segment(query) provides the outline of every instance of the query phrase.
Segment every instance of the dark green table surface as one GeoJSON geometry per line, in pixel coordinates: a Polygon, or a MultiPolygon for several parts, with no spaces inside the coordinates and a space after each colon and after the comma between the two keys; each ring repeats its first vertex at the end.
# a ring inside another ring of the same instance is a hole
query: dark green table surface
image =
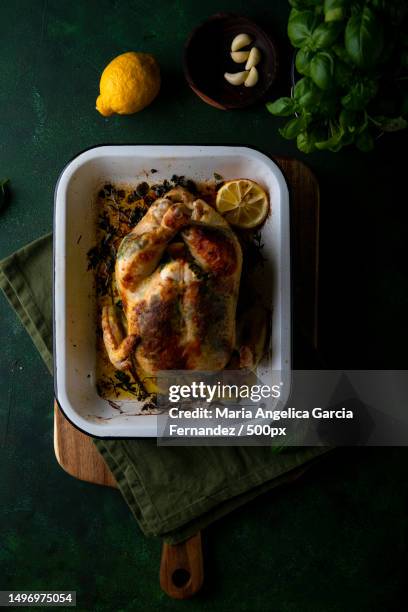
{"type": "MultiPolygon", "coordinates": [[[[237,610],[290,612],[373,611],[403,610],[398,598],[406,597],[408,453],[405,449],[344,449],[327,458],[295,485],[266,495],[212,526],[205,535],[207,580],[203,593],[193,602],[172,602],[159,590],[158,573],[161,543],[143,538],[118,492],[73,480],[59,468],[54,458],[52,439],[52,381],[31,342],[4,299],[0,295],[0,517],[0,589],[76,589],[79,609],[106,610],[237,610]]],[[[243,111],[225,113],[205,105],[185,85],[181,70],[182,44],[193,26],[219,9],[245,13],[273,31],[281,48],[283,70],[275,92],[287,91],[286,69],[289,53],[284,35],[288,9],[286,0],[244,2],[132,0],[4,0],[0,8],[0,177],[11,177],[13,196],[9,206],[0,216],[0,258],[51,229],[54,185],[64,164],[80,150],[101,143],[232,143],[253,145],[270,154],[302,155],[276,132],[280,123],[260,106],[243,111]],[[104,119],[94,110],[100,72],[110,58],[129,49],[154,52],[163,70],[163,88],[155,104],[136,116],[104,119]]],[[[338,154],[317,154],[306,158],[319,178],[322,192],[320,334],[322,359],[331,368],[406,368],[408,285],[407,272],[406,133],[380,138],[375,153],[364,155],[350,149],[338,154]]]]}

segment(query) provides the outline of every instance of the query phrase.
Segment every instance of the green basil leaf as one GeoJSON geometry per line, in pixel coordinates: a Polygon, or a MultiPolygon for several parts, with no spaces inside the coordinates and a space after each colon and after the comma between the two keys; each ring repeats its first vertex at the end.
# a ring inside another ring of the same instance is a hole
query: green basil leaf
{"type": "Polygon", "coordinates": [[[302,116],[290,120],[284,127],[279,129],[279,133],[286,139],[292,139],[297,137],[299,133],[301,133],[307,126],[308,121],[306,117],[302,116]]]}
{"type": "Polygon", "coordinates": [[[297,146],[299,150],[307,154],[312,152],[316,150],[315,144],[316,140],[316,136],[311,132],[303,131],[297,135],[297,146]]]}
{"type": "Polygon", "coordinates": [[[329,150],[335,152],[339,151],[342,148],[344,135],[345,133],[343,128],[340,125],[334,128],[332,135],[326,140],[316,142],[315,145],[318,150],[329,150]]]}
{"type": "Polygon", "coordinates": [[[283,97],[273,102],[268,102],[266,105],[268,111],[272,114],[276,116],[288,116],[294,113],[295,109],[295,105],[294,100],[288,97],[283,97]]]}
{"type": "Polygon", "coordinates": [[[353,91],[350,91],[348,94],[344,95],[341,99],[342,106],[348,110],[359,110],[360,108],[364,108],[364,106],[360,106],[358,102],[358,98],[356,103],[353,91]]]}
{"type": "Polygon", "coordinates": [[[353,62],[347,52],[344,46],[338,43],[335,43],[332,47],[331,51],[342,61],[346,64],[350,66],[354,66],[353,62]]]}
{"type": "Polygon", "coordinates": [[[322,90],[326,90],[330,88],[333,82],[334,62],[333,57],[327,52],[318,52],[311,61],[310,70],[310,75],[315,84],[322,90]]]}
{"type": "Polygon", "coordinates": [[[330,90],[323,92],[321,99],[317,108],[316,113],[324,119],[328,118],[332,118],[337,115],[338,109],[338,100],[337,96],[334,91],[330,90]]]}
{"type": "Polygon", "coordinates": [[[374,140],[372,135],[367,128],[361,132],[356,138],[355,143],[358,149],[364,152],[370,152],[374,147],[374,140]]]}
{"type": "Polygon", "coordinates": [[[356,81],[351,87],[348,94],[344,95],[341,99],[342,106],[348,110],[354,111],[363,110],[367,105],[375,96],[378,90],[378,82],[371,79],[362,80],[356,81]]]}
{"type": "Polygon", "coordinates": [[[335,42],[343,28],[341,23],[331,22],[333,23],[323,23],[317,26],[313,32],[311,36],[310,45],[312,49],[321,49],[329,47],[335,42]]]}
{"type": "Polygon", "coordinates": [[[0,209],[5,205],[8,197],[8,191],[9,179],[2,179],[4,180],[0,180],[0,209]]]}
{"type": "Polygon", "coordinates": [[[381,128],[382,131],[387,132],[392,132],[402,130],[408,128],[408,122],[403,116],[397,117],[374,116],[373,120],[376,125],[381,128]]]}
{"type": "Polygon", "coordinates": [[[349,2],[346,0],[324,0],[324,13],[326,22],[331,22],[340,21],[345,19],[349,2]]]}
{"type": "Polygon", "coordinates": [[[314,52],[307,49],[301,48],[296,54],[295,65],[297,71],[301,74],[306,76],[310,76],[310,62],[314,55],[314,52]]]}
{"type": "Polygon", "coordinates": [[[337,59],[335,63],[334,70],[334,80],[336,85],[343,90],[348,88],[353,81],[353,72],[350,66],[349,66],[341,60],[337,59]]]}
{"type": "Polygon", "coordinates": [[[308,110],[319,104],[321,96],[321,92],[316,86],[311,79],[307,77],[302,77],[296,84],[294,88],[294,97],[299,107],[308,110]]]}
{"type": "Polygon", "coordinates": [[[316,25],[316,17],[314,12],[306,10],[304,11],[297,11],[296,9],[292,9],[288,23],[287,32],[291,42],[294,47],[302,47],[310,37],[316,25]]]}
{"type": "Polygon", "coordinates": [[[351,16],[347,24],[345,31],[345,47],[348,54],[356,66],[363,69],[367,69],[373,67],[381,56],[384,42],[383,31],[381,23],[370,8],[366,6],[361,11],[351,16]]]}
{"type": "Polygon", "coordinates": [[[310,90],[310,86],[314,84],[313,83],[308,77],[303,77],[295,84],[293,92],[294,98],[297,101],[302,97],[310,90]]]}
{"type": "Polygon", "coordinates": [[[342,109],[339,116],[339,121],[340,125],[344,130],[348,130],[354,132],[356,128],[359,123],[358,112],[352,111],[346,109],[342,109]]]}
{"type": "Polygon", "coordinates": [[[343,140],[343,144],[348,136],[349,139],[348,144],[352,142],[356,136],[365,130],[368,124],[368,117],[366,113],[351,111],[344,109],[340,112],[339,118],[339,122],[345,133],[343,140]]]}

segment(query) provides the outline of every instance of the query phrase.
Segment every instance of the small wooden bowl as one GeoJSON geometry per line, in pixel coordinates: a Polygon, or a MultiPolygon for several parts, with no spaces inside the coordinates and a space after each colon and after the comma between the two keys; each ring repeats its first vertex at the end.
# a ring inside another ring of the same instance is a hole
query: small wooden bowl
{"type": "Polygon", "coordinates": [[[211,17],[195,29],[190,35],[185,45],[184,58],[184,71],[187,82],[196,94],[205,102],[215,107],[223,110],[246,107],[262,99],[276,78],[278,64],[276,47],[270,38],[260,27],[250,20],[242,16],[223,13],[219,13],[211,17]],[[224,77],[224,72],[238,72],[244,70],[245,64],[237,64],[230,58],[231,44],[235,36],[241,33],[246,33],[251,37],[252,41],[251,45],[244,48],[249,50],[252,45],[258,47],[263,57],[257,67],[259,74],[258,82],[253,88],[248,88],[243,85],[235,86],[228,83],[224,77]]]}

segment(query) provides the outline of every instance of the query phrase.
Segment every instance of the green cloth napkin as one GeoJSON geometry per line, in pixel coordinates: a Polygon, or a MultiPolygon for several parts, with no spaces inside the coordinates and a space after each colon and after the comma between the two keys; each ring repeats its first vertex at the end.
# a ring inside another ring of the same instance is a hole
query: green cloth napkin
{"type": "MultiPolygon", "coordinates": [[[[155,439],[137,440],[93,440],[115,477],[121,492],[146,536],[162,536],[170,543],[180,542],[210,523],[265,491],[292,479],[300,468],[325,452],[325,448],[288,449],[277,454],[269,447],[157,447],[155,439]]],[[[0,286],[30,335],[50,371],[52,371],[52,235],[47,235],[23,248],[0,262],[0,286]]]]}

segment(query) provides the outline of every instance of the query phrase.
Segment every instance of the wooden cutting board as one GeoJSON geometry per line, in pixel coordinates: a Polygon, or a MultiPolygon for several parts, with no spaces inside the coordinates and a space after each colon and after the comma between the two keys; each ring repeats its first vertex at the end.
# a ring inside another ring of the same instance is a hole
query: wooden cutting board
{"type": "MultiPolygon", "coordinates": [[[[318,253],[319,245],[319,188],[317,180],[311,170],[300,161],[290,158],[275,157],[274,161],[279,165],[286,179],[290,194],[291,228],[291,247],[293,286],[293,316],[295,335],[300,333],[312,350],[317,348],[318,253]]],[[[54,410],[54,447],[57,460],[61,467],[71,475],[81,480],[112,487],[118,487],[115,480],[93,443],[91,438],[77,430],[64,416],[55,401],[54,410]]],[[[203,581],[203,569],[200,533],[180,545],[171,546],[167,544],[163,544],[160,578],[161,586],[171,597],[183,599],[189,597],[199,590],[203,581]],[[182,584],[182,573],[187,568],[191,578],[182,584]]]]}

